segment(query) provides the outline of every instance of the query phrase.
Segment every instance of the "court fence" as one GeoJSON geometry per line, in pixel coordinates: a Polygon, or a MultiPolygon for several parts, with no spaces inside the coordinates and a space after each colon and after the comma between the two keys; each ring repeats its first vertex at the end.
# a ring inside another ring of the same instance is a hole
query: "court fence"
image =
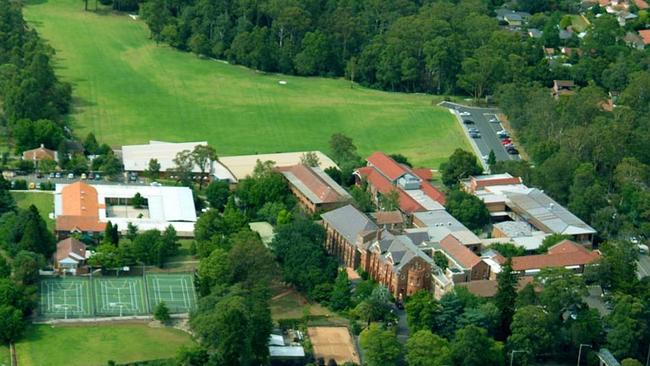
{"type": "Polygon", "coordinates": [[[120,317],[150,315],[158,303],[164,302],[172,314],[187,313],[195,309],[197,298],[192,274],[162,274],[158,273],[134,277],[81,277],[45,278],[40,281],[39,288],[39,304],[36,317],[50,319],[68,319],[102,317],[120,317]]]}

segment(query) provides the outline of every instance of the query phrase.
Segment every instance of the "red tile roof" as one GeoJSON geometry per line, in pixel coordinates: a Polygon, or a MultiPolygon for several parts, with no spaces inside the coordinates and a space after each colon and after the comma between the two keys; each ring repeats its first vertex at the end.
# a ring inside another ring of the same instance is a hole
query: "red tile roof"
{"type": "Polygon", "coordinates": [[[641,30],[640,29],[639,34],[643,40],[643,41],[645,45],[649,45],[650,43],[650,29],[645,29],[647,30],[641,30]]]}
{"type": "Polygon", "coordinates": [[[98,216],[93,217],[83,216],[58,216],[56,219],[56,226],[55,224],[56,231],[62,231],[71,232],[75,231],[86,232],[103,232],[107,224],[100,222],[98,216]]]}
{"type": "Polygon", "coordinates": [[[440,245],[443,250],[451,256],[457,261],[465,268],[471,269],[476,265],[481,262],[481,259],[469,249],[465,246],[460,243],[453,235],[449,234],[444,238],[440,241],[440,245]]]}
{"type": "Polygon", "coordinates": [[[421,190],[428,196],[432,199],[443,205],[445,205],[446,201],[444,194],[427,182],[422,182],[421,186],[421,190]]]}
{"type": "Polygon", "coordinates": [[[433,174],[431,170],[432,169],[424,168],[416,168],[411,171],[417,176],[422,179],[426,181],[429,181],[433,179],[433,174]]]}
{"type": "Polygon", "coordinates": [[[56,231],[72,231],[76,230],[81,231],[96,232],[100,232],[104,230],[106,223],[99,223],[99,210],[100,206],[96,189],[89,185],[82,182],[78,182],[65,186],[61,191],[62,214],[56,218],[56,231]]]}
{"type": "Polygon", "coordinates": [[[308,189],[322,201],[322,203],[327,203],[340,202],[346,199],[336,191],[336,189],[329,184],[310,168],[301,164],[292,166],[280,167],[277,169],[281,172],[290,172],[308,189]]]}
{"type": "Polygon", "coordinates": [[[41,147],[29,150],[23,152],[22,157],[23,155],[23,160],[56,160],[56,151],[45,148],[41,145],[41,147]]]}
{"type": "Polygon", "coordinates": [[[560,267],[584,265],[592,263],[600,258],[599,252],[592,252],[581,246],[568,240],[565,240],[548,249],[548,254],[521,256],[512,258],[512,269],[518,271],[522,271],[547,268],[552,267],[560,267]]]}
{"type": "Polygon", "coordinates": [[[522,182],[521,178],[519,177],[496,178],[492,179],[487,178],[479,179],[475,177],[470,177],[470,185],[473,192],[481,188],[491,186],[507,185],[516,184],[521,184],[522,182]]]}
{"type": "Polygon", "coordinates": [[[387,194],[393,190],[397,190],[399,197],[400,209],[404,212],[408,214],[415,212],[427,211],[418,202],[403,191],[397,187],[396,187],[386,178],[375,169],[371,167],[364,167],[357,170],[357,173],[367,180],[367,182],[379,192],[383,194],[387,194]]]}
{"type": "MultiPolygon", "coordinates": [[[[70,237],[61,241],[57,243],[57,249],[55,253],[55,260],[59,261],[68,257],[73,253],[78,257],[85,258],[86,252],[86,245],[80,241],[74,238],[70,237]]],[[[78,259],[79,258],[71,257],[74,259],[78,259]]]]}
{"type": "Polygon", "coordinates": [[[640,10],[644,10],[649,8],[650,7],[648,3],[646,1],[642,0],[635,0],[635,3],[638,9],[639,8],[640,10]]]}
{"type": "Polygon", "coordinates": [[[375,219],[378,225],[393,224],[400,224],[404,222],[404,219],[402,215],[399,211],[380,211],[375,213],[375,219]]]}
{"type": "Polygon", "coordinates": [[[376,152],[369,156],[367,160],[369,164],[374,167],[381,172],[382,176],[383,175],[391,181],[395,181],[396,180],[403,175],[409,172],[405,167],[401,165],[396,162],[391,158],[385,154],[381,152],[376,152]]]}

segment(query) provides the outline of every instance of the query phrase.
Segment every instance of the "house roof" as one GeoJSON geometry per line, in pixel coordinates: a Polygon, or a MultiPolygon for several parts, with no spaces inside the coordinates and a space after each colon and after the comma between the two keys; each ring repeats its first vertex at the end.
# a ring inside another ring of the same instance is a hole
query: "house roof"
{"type": "Polygon", "coordinates": [[[647,9],[650,7],[648,3],[644,0],[635,0],[635,5],[636,5],[638,9],[643,10],[647,9]]]}
{"type": "Polygon", "coordinates": [[[414,168],[412,170],[414,174],[423,180],[428,181],[432,180],[433,178],[433,173],[431,169],[425,168],[414,168]]]}
{"type": "Polygon", "coordinates": [[[455,260],[459,264],[463,267],[467,269],[471,269],[481,261],[481,259],[469,249],[463,245],[455,238],[450,234],[444,238],[440,241],[440,245],[441,249],[455,260]]]}
{"type": "Polygon", "coordinates": [[[650,29],[645,29],[647,30],[641,30],[640,29],[639,34],[643,40],[643,41],[645,45],[649,45],[650,43],[650,29]]]}
{"type": "Polygon", "coordinates": [[[303,152],[295,152],[264,154],[246,155],[232,156],[219,156],[219,163],[225,167],[238,181],[252,175],[258,160],[262,162],[269,161],[273,161],[276,167],[290,166],[300,164],[302,156],[308,152],[316,154],[320,163],[319,167],[324,170],[328,168],[338,166],[328,156],[319,151],[305,151],[303,152]]]}
{"type": "Polygon", "coordinates": [[[100,208],[97,191],[94,187],[83,182],[79,181],[63,187],[60,192],[62,200],[62,209],[61,214],[65,216],[97,217],[100,208]]]}
{"type": "Polygon", "coordinates": [[[57,152],[46,148],[41,143],[41,146],[37,148],[25,151],[22,153],[23,160],[56,160],[57,156],[57,152]]]}
{"type": "Polygon", "coordinates": [[[71,232],[75,231],[86,232],[103,232],[106,226],[106,223],[99,222],[99,217],[97,216],[91,217],[93,216],[67,216],[57,216],[56,221],[55,227],[57,231],[66,231],[71,232]]]}
{"type": "Polygon", "coordinates": [[[367,158],[368,164],[376,168],[383,175],[391,181],[395,181],[396,180],[405,174],[409,173],[406,167],[398,163],[388,156],[382,152],[375,152],[367,158]]]}
{"type": "Polygon", "coordinates": [[[388,179],[372,167],[363,167],[357,170],[357,173],[366,179],[370,185],[374,187],[379,192],[383,194],[387,194],[394,190],[398,190],[400,209],[404,212],[408,214],[415,212],[425,211],[425,208],[421,205],[413,198],[398,187],[394,186],[388,179]]]}
{"type": "Polygon", "coordinates": [[[521,177],[515,177],[506,172],[502,174],[486,175],[471,176],[468,182],[469,186],[468,188],[473,192],[489,186],[508,185],[512,185],[521,184],[522,182],[521,177]]]}
{"type": "Polygon", "coordinates": [[[321,218],[327,223],[350,243],[355,243],[358,235],[363,232],[376,231],[379,227],[374,223],[365,215],[353,206],[351,205],[346,205],[346,206],[321,214],[321,218]]]}
{"type": "Polygon", "coordinates": [[[86,257],[86,245],[80,241],[71,237],[60,241],[57,244],[57,249],[55,253],[55,260],[60,261],[67,258],[71,258],[77,262],[84,260],[86,257]]]}
{"type": "Polygon", "coordinates": [[[553,80],[554,84],[554,86],[559,87],[574,87],[575,85],[574,81],[570,80],[553,80]]]}
{"type": "Polygon", "coordinates": [[[599,259],[600,255],[596,252],[591,252],[577,244],[569,240],[565,240],[548,249],[549,250],[547,254],[514,257],[512,259],[512,268],[516,271],[522,271],[539,269],[553,267],[559,267],[576,266],[589,264],[599,259]]]}
{"type": "Polygon", "coordinates": [[[402,224],[404,222],[404,218],[400,211],[379,211],[374,214],[375,220],[378,225],[402,224]]]}
{"type": "MultiPolygon", "coordinates": [[[[178,143],[157,141],[149,141],[149,144],[135,145],[130,145],[122,146],[122,157],[125,171],[135,171],[139,172],[147,170],[151,159],[156,159],[160,165],[160,171],[163,172],[176,167],[174,160],[177,154],[185,150],[192,151],[197,145],[208,145],[207,141],[178,143]]],[[[200,168],[195,165],[191,171],[199,174],[200,168]]]]}
{"type": "MultiPolygon", "coordinates": [[[[496,295],[498,287],[498,281],[494,280],[480,280],[476,281],[473,281],[455,284],[455,286],[465,287],[469,292],[479,297],[493,297],[496,295]]],[[[533,281],[533,277],[525,276],[518,278],[517,289],[518,291],[533,281]]]]}
{"type": "Polygon", "coordinates": [[[290,183],[312,202],[316,204],[325,203],[344,202],[352,197],[338,184],[319,168],[315,167],[309,167],[301,164],[285,167],[279,167],[278,169],[290,183]]]}

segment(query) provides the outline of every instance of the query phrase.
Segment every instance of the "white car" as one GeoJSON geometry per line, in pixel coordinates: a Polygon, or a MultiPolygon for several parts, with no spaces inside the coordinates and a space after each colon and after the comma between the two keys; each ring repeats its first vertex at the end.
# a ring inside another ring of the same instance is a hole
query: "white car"
{"type": "Polygon", "coordinates": [[[462,116],[469,116],[472,114],[466,111],[463,112],[460,112],[459,115],[462,116]]]}

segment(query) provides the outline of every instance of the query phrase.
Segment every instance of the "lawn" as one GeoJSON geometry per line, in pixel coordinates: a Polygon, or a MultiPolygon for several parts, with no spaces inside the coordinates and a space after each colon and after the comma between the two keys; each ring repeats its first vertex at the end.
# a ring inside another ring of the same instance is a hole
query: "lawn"
{"type": "Polygon", "coordinates": [[[83,2],[76,0],[29,0],[24,10],[27,19],[56,50],[57,74],[73,84],[75,106],[71,123],[79,137],[93,131],[101,141],[116,146],[123,144],[143,143],[151,139],[176,141],[207,140],[222,155],[230,155],[318,149],[328,152],[327,142],[331,133],[342,132],[353,137],[362,155],[378,150],[407,155],[415,164],[435,167],[447,158],[457,146],[472,151],[460,128],[446,109],[434,106],[441,98],[432,96],[382,92],[355,86],[341,79],[307,78],[263,73],[178,51],[150,40],[147,26],[140,20],[134,20],[125,14],[83,12],[83,2]],[[279,85],[280,80],[287,81],[286,85],[279,85]]]}
{"type": "Polygon", "coordinates": [[[8,366],[11,364],[10,361],[10,354],[8,346],[4,345],[0,345],[0,366],[8,366]]]}
{"type": "Polygon", "coordinates": [[[167,328],[151,328],[145,325],[135,324],[113,324],[105,326],[70,326],[54,327],[42,325],[30,327],[25,337],[16,344],[16,349],[19,365],[23,366],[40,365],[65,365],[69,366],[82,365],[105,365],[109,359],[121,363],[143,360],[167,358],[173,357],[181,346],[193,344],[189,335],[179,330],[167,328]]]}
{"type": "Polygon", "coordinates": [[[578,32],[582,32],[586,30],[590,24],[586,18],[584,16],[580,15],[572,15],[572,27],[578,32]]]}
{"type": "Polygon", "coordinates": [[[54,231],[54,220],[49,218],[49,213],[54,212],[54,197],[52,193],[38,192],[11,192],[18,207],[20,208],[27,209],[30,205],[34,204],[45,221],[49,230],[54,231]]]}

